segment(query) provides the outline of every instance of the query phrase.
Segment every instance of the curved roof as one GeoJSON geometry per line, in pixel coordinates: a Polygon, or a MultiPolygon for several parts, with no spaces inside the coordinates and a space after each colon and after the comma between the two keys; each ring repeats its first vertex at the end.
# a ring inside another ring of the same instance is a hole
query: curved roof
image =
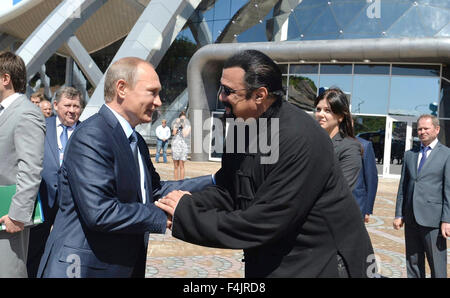
{"type": "MultiPolygon", "coordinates": [[[[124,0],[109,0],[91,17],[78,29],[75,35],[89,53],[97,51],[111,44],[127,35],[143,11],[151,0],[122,1],[124,0]]],[[[4,1],[9,1],[0,10],[0,32],[5,33],[20,40],[24,41],[63,0],[2,0],[2,6],[4,1]]],[[[68,52],[63,45],[58,52],[59,54],[68,55],[68,52]]]]}

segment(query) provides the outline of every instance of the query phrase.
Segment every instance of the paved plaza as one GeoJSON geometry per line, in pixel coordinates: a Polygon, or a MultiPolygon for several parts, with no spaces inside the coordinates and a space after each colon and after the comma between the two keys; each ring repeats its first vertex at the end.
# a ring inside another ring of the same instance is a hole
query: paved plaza
{"type": "MultiPolygon", "coordinates": [[[[208,277],[219,278],[238,278],[244,276],[244,267],[242,250],[219,249],[197,246],[179,240],[172,237],[169,229],[165,235],[151,234],[148,252],[146,274],[147,278],[169,277],[196,278],[204,278],[208,277]]],[[[385,277],[399,278],[406,277],[406,269],[404,251],[404,230],[397,231],[392,228],[392,223],[395,211],[395,199],[399,181],[395,179],[386,179],[380,178],[374,211],[369,222],[366,226],[371,238],[378,261],[379,271],[385,277]]],[[[187,161],[185,165],[187,178],[213,173],[220,168],[220,163],[214,162],[195,162],[187,161]]],[[[169,153],[167,164],[154,162],[154,150],[151,150],[152,160],[163,181],[173,179],[173,164],[169,153]]],[[[447,252],[450,261],[450,248],[447,252]]],[[[447,269],[450,273],[450,263],[447,269]]],[[[447,242],[447,247],[450,247],[450,243],[447,242]]]]}

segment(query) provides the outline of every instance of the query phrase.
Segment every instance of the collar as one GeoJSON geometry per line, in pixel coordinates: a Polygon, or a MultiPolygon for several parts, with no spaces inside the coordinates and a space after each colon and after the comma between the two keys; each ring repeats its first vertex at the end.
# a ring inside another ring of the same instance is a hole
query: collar
{"type": "MultiPolygon", "coordinates": [[[[428,145],[431,149],[432,150],[435,148],[438,142],[438,138],[435,139],[435,140],[428,145]]],[[[421,144],[421,148],[424,147],[422,143],[421,144]]]]}
{"type": "MultiPolygon", "coordinates": [[[[60,127],[62,124],[62,123],[59,118],[57,114],[55,117],[56,117],[56,127],[60,127]]],[[[70,130],[76,129],[75,128],[77,124],[76,122],[73,126],[67,128],[70,130]]]]}
{"type": "Polygon", "coordinates": [[[124,118],[118,113],[106,104],[104,105],[111,111],[118,121],[123,129],[124,132],[127,138],[129,138],[133,132],[134,130],[127,120],[124,118]]]}
{"type": "Polygon", "coordinates": [[[23,94],[18,93],[14,93],[6,98],[0,103],[4,108],[5,111],[16,99],[22,95],[23,94]]]}

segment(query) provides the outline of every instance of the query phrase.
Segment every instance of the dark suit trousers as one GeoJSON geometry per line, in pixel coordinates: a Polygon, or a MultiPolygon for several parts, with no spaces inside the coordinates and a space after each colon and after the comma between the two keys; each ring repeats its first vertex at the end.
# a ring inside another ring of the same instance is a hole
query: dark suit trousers
{"type": "Polygon", "coordinates": [[[425,257],[426,255],[431,271],[431,277],[436,278],[447,278],[447,253],[446,240],[442,236],[439,228],[431,228],[418,225],[413,219],[413,222],[409,222],[405,223],[405,234],[406,254],[407,276],[410,278],[425,278],[425,257]]]}
{"type": "Polygon", "coordinates": [[[38,225],[30,229],[30,235],[28,251],[27,266],[28,278],[36,278],[41,258],[44,252],[46,243],[50,233],[52,226],[54,222],[57,210],[57,203],[51,210],[48,206],[43,205],[44,211],[44,223],[38,225]]]}

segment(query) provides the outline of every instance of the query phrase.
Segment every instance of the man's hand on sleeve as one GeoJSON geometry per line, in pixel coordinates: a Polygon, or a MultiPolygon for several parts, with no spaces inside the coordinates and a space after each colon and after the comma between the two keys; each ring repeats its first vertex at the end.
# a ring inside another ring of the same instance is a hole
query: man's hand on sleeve
{"type": "Polygon", "coordinates": [[[155,205],[167,213],[168,217],[167,227],[170,229],[172,228],[172,222],[175,210],[178,204],[178,203],[183,195],[188,194],[190,195],[191,193],[187,191],[176,190],[171,192],[161,199],[157,201],[155,201],[155,205]]]}
{"type": "Polygon", "coordinates": [[[6,215],[0,218],[0,224],[4,225],[6,228],[6,232],[9,233],[15,233],[20,232],[24,230],[24,223],[11,219],[8,215],[6,215]]]}

